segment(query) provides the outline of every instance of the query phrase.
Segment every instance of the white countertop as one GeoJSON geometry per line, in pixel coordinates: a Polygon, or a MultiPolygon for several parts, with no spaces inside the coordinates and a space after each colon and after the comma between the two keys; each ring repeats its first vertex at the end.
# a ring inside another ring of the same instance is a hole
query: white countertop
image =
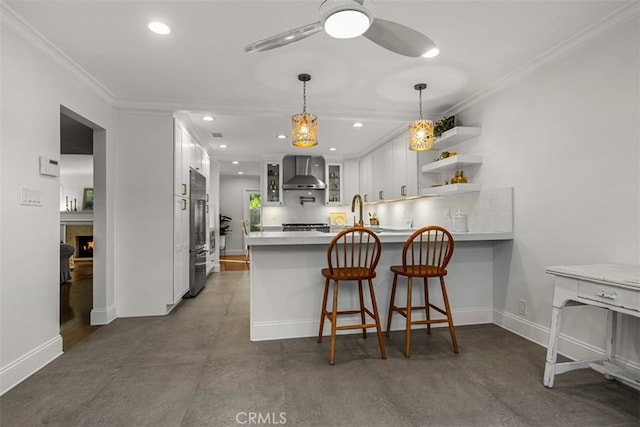
{"type": "MultiPolygon", "coordinates": [[[[317,231],[293,231],[289,232],[277,231],[262,231],[260,232],[250,232],[245,241],[248,245],[255,246],[286,245],[317,245],[315,244],[327,245],[338,232],[325,233],[317,231]]],[[[459,233],[453,232],[454,241],[490,241],[513,240],[513,232],[473,232],[459,233]]],[[[409,236],[418,229],[394,229],[394,231],[384,231],[377,233],[379,238],[382,243],[404,243],[409,236]]]]}

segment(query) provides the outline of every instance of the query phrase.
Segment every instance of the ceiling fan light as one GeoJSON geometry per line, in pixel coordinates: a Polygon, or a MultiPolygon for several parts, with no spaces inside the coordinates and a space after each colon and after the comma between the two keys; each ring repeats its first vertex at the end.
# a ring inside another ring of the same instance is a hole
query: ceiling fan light
{"type": "Polygon", "coordinates": [[[421,56],[425,58],[431,58],[436,56],[439,55],[440,52],[438,48],[437,47],[433,47],[423,54],[421,56]]]}
{"type": "Polygon", "coordinates": [[[344,39],[353,38],[362,35],[368,29],[371,24],[369,17],[361,11],[357,10],[341,10],[327,16],[323,23],[325,32],[332,37],[340,39],[344,39]]]}

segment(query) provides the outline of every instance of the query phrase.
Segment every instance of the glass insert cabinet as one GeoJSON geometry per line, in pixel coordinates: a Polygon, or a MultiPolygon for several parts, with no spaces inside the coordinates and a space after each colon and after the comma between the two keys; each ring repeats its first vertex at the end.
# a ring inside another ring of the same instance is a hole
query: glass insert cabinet
{"type": "Polygon", "coordinates": [[[342,204],[343,200],[342,191],[342,168],[341,164],[337,164],[328,163],[326,168],[326,172],[325,176],[327,186],[326,195],[326,200],[325,200],[327,204],[342,204]]]}
{"type": "Polygon", "coordinates": [[[280,160],[274,161],[270,160],[265,162],[264,163],[264,170],[262,187],[263,197],[262,201],[263,205],[282,205],[283,201],[282,194],[282,163],[280,160]]]}

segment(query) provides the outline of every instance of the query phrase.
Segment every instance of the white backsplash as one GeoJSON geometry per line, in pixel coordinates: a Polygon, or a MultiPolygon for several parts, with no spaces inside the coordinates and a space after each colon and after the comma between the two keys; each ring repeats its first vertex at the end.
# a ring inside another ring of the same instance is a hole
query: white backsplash
{"type": "MultiPolygon", "coordinates": [[[[414,229],[426,225],[438,225],[451,229],[453,224],[444,216],[447,209],[452,217],[460,209],[467,217],[469,232],[513,232],[513,188],[501,188],[484,190],[473,193],[466,193],[444,197],[434,197],[368,205],[364,205],[364,221],[368,225],[368,212],[375,212],[378,218],[380,227],[405,227],[408,220],[412,220],[414,229]]],[[[275,227],[285,223],[330,223],[330,212],[347,212],[348,224],[353,224],[356,213],[351,212],[350,205],[338,206],[324,206],[324,192],[319,190],[309,192],[297,191],[284,191],[284,206],[263,206],[263,227],[275,227]],[[316,197],[316,202],[300,203],[300,196],[316,197]]]]}

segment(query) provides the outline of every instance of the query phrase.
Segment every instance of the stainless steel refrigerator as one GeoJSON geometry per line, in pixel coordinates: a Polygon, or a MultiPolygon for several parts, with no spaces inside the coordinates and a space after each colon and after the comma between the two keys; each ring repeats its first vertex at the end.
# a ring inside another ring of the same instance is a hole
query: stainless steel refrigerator
{"type": "Polygon", "coordinates": [[[207,254],[206,241],[206,231],[207,233],[206,218],[207,213],[206,204],[206,178],[196,170],[190,169],[190,236],[189,240],[190,244],[190,248],[189,252],[190,256],[189,291],[185,297],[195,297],[202,289],[205,285],[206,279],[206,258],[207,254]]]}

